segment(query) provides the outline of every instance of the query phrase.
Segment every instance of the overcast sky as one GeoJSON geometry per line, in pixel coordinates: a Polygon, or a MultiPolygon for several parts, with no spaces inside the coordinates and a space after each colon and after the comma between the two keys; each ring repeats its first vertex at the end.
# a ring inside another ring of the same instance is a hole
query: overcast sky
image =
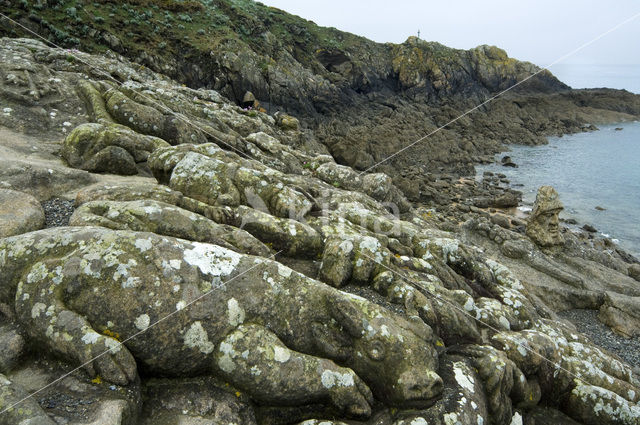
{"type": "MultiPolygon", "coordinates": [[[[448,46],[466,49],[482,44],[492,44],[505,49],[510,57],[533,62],[541,66],[547,66],[573,50],[640,12],[640,0],[613,0],[609,2],[590,0],[540,0],[536,1],[500,0],[427,1],[411,0],[333,0],[315,1],[293,0],[261,0],[263,4],[276,7],[310,20],[322,26],[331,26],[381,42],[402,42],[419,31],[422,39],[439,42],[448,46]]],[[[582,69],[598,81],[596,66],[630,64],[638,65],[625,78],[635,80],[640,85],[640,15],[632,21],[563,61],[564,66],[551,68],[552,73],[563,74],[568,69],[567,65],[591,65],[582,69]]],[[[603,83],[614,76],[602,76],[603,83]]],[[[572,66],[574,75],[579,67],[572,66]]]]}

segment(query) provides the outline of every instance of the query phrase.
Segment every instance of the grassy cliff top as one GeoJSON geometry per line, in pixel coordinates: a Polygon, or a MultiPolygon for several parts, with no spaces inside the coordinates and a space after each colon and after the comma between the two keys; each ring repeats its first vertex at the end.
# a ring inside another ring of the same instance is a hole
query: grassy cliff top
{"type": "MultiPolygon", "coordinates": [[[[236,41],[264,55],[270,47],[285,47],[301,64],[310,65],[317,50],[342,49],[349,50],[366,44],[372,47],[375,43],[363,38],[331,28],[321,27],[312,22],[251,0],[131,0],[127,2],[112,0],[21,0],[13,2],[0,2],[2,12],[28,26],[51,41],[64,47],[81,49],[99,53],[109,48],[131,56],[144,51],[156,55],[177,55],[182,53],[184,48],[206,51],[214,49],[223,42],[236,41]],[[266,31],[276,37],[272,40],[265,40],[266,31]]],[[[7,36],[24,36],[25,32],[12,25],[3,25],[0,34],[7,36]]]]}

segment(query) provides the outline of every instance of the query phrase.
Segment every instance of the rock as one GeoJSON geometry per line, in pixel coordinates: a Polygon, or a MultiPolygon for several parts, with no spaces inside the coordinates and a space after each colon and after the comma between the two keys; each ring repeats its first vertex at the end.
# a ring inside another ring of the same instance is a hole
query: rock
{"type": "Polygon", "coordinates": [[[444,392],[442,397],[428,410],[399,412],[393,425],[402,425],[445,424],[454,423],[468,424],[489,423],[489,415],[482,386],[481,379],[475,371],[470,361],[458,356],[451,356],[444,359],[440,372],[450,390],[444,392]]]}
{"type": "Polygon", "coordinates": [[[360,236],[350,237],[345,235],[341,237],[332,236],[326,243],[319,274],[319,278],[333,286],[340,287],[350,280],[364,285],[369,282],[388,265],[390,254],[378,240],[369,236],[360,236]]]}
{"type": "Polygon", "coordinates": [[[197,146],[184,145],[178,148],[158,149],[150,158],[150,166],[157,179],[162,182],[168,181],[169,187],[197,200],[213,206],[238,206],[242,204],[266,211],[282,218],[302,218],[312,209],[313,205],[306,195],[289,183],[286,175],[275,170],[267,168],[256,162],[250,163],[253,169],[243,168],[244,161],[236,155],[227,153],[211,143],[197,146]]]}
{"type": "Polygon", "coordinates": [[[362,298],[348,295],[297,273],[273,261],[242,255],[214,245],[202,244],[151,234],[83,227],[79,228],[58,228],[0,240],[0,252],[13,260],[0,269],[7,283],[0,301],[7,302],[14,287],[16,315],[32,337],[40,339],[48,350],[83,368],[91,376],[98,375],[112,383],[126,384],[136,380],[136,361],[149,371],[173,375],[189,374],[207,370],[264,403],[291,404],[291,394],[295,394],[295,404],[329,399],[338,412],[353,417],[367,417],[370,413],[371,395],[369,387],[378,398],[392,405],[425,403],[442,392],[442,381],[436,373],[437,357],[430,328],[422,323],[410,322],[362,298]],[[150,324],[198,299],[199,294],[212,290],[215,295],[199,301],[180,319],[150,324]],[[118,342],[110,334],[124,339],[148,327],[147,331],[95,361],[89,360],[118,342]],[[59,286],[60,291],[50,293],[42,289],[52,284],[59,286]],[[424,353],[419,356],[406,356],[408,350],[424,353]],[[27,284],[18,286],[18,280],[25,275],[27,284]],[[64,305],[57,294],[65,294],[64,305]],[[355,356],[356,352],[365,353],[366,357],[355,356]],[[47,305],[53,306],[44,314],[47,305]]]}
{"type": "Polygon", "coordinates": [[[597,229],[591,225],[588,224],[584,224],[582,227],[582,229],[590,233],[596,233],[597,231],[597,229]]]}
{"type": "Polygon", "coordinates": [[[78,83],[78,92],[85,104],[89,116],[93,122],[97,122],[102,124],[115,123],[114,119],[110,115],[106,108],[105,101],[99,89],[101,88],[99,84],[95,84],[90,81],[80,80],[78,83]]]}
{"type": "Polygon", "coordinates": [[[289,256],[309,257],[314,258],[322,252],[323,246],[322,236],[313,228],[303,223],[294,220],[275,217],[269,214],[250,208],[241,205],[237,210],[238,221],[237,226],[251,234],[264,243],[289,256]]]}
{"type": "Polygon", "coordinates": [[[124,149],[118,146],[108,146],[98,152],[90,159],[81,166],[81,168],[94,172],[101,173],[108,173],[124,175],[133,175],[138,173],[138,171],[134,158],[124,149]]]}
{"type": "MultiPolygon", "coordinates": [[[[36,395],[26,400],[13,410],[24,420],[28,417],[47,417],[49,421],[31,419],[36,424],[73,423],[99,425],[133,425],[137,423],[141,402],[139,383],[135,382],[126,387],[110,384],[99,378],[91,380],[82,373],[74,373],[70,366],[53,359],[46,359],[42,352],[38,359],[33,360],[8,374],[7,377],[10,381],[8,388],[16,393],[29,394],[39,391],[36,395]],[[46,386],[61,376],[65,377],[54,386],[46,386]]],[[[23,423],[17,420],[9,423],[23,423]]]]}
{"type": "Polygon", "coordinates": [[[493,223],[498,225],[504,228],[509,229],[511,228],[511,221],[509,217],[503,214],[493,214],[490,219],[493,223]]]}
{"type": "Polygon", "coordinates": [[[26,397],[30,394],[20,386],[15,384],[9,380],[4,375],[0,374],[0,409],[2,409],[3,422],[7,424],[13,423],[18,424],[25,423],[39,425],[54,425],[56,424],[37,403],[33,398],[26,397]],[[16,408],[19,403],[20,408],[16,408]]]}
{"type": "Polygon", "coordinates": [[[8,323],[6,323],[0,326],[0,373],[8,374],[21,360],[26,351],[26,345],[23,337],[16,327],[8,323]]]}
{"type": "Polygon", "coordinates": [[[12,190],[4,189],[0,189],[0,238],[25,233],[43,228],[45,223],[44,211],[40,203],[32,196],[28,194],[12,190]]]}
{"type": "Polygon", "coordinates": [[[478,197],[480,198],[475,198],[473,201],[473,205],[478,208],[488,208],[491,201],[489,198],[485,197],[478,197]]]}
{"type": "MultiPolygon", "coordinates": [[[[269,9],[271,23],[288,22],[280,42],[257,21],[223,11],[234,28],[248,25],[262,33],[252,50],[232,34],[213,50],[163,58],[148,47],[134,65],[111,51],[104,56],[73,52],[80,60],[69,61],[69,52],[29,40],[0,39],[0,185],[36,194],[39,201],[77,197],[76,225],[0,239],[0,311],[8,319],[0,324],[0,365],[7,370],[7,399],[37,389],[80,364],[86,366],[50,390],[26,415],[49,413],[56,423],[265,423],[351,423],[352,419],[378,425],[439,423],[526,423],[550,412],[548,422],[571,423],[564,413],[579,418],[568,402],[576,376],[627,401],[628,406],[639,401],[640,384],[629,366],[601,350],[557,317],[555,311],[577,306],[614,311],[618,326],[632,326],[639,290],[630,266],[637,261],[610,242],[566,231],[565,246],[542,250],[522,234],[525,226],[497,210],[517,205],[522,194],[506,187],[508,180],[502,172],[478,182],[470,178],[474,161],[488,161],[500,148],[498,140],[538,145],[549,134],[583,131],[585,120],[631,119],[640,113],[639,96],[613,91],[571,91],[545,72],[521,87],[512,97],[497,99],[472,123],[442,131],[402,152],[397,151],[463,113],[465,102],[487,98],[537,70],[534,66],[510,59],[502,50],[484,45],[465,53],[413,38],[402,45],[380,45],[346,35],[339,48],[326,49],[310,24],[269,9]],[[100,132],[86,137],[88,155],[78,161],[91,169],[146,174],[155,178],[92,175],[59,164],[60,141],[87,118],[108,132],[126,134],[127,140],[100,144],[100,132]],[[247,89],[297,118],[241,110],[215,91],[189,87],[213,86],[235,99],[247,89]],[[139,379],[148,403],[138,419],[128,413],[140,411],[139,379]],[[286,51],[288,31],[296,31],[296,52],[286,51]],[[178,74],[189,88],[147,68],[178,74]],[[107,83],[97,70],[108,70],[122,85],[107,83]],[[38,135],[28,140],[6,131],[6,127],[38,135]],[[625,294],[632,302],[624,307],[615,294],[625,294]],[[396,186],[401,185],[416,203],[410,204],[396,186]],[[88,188],[81,177],[100,183],[88,188]],[[301,51],[315,52],[299,62],[301,51]],[[68,363],[51,360],[54,353],[68,363]]],[[[591,397],[573,406],[615,423],[617,412],[603,409],[602,397],[591,397]]],[[[19,16],[42,19],[52,8],[30,12],[34,2],[23,2],[19,16]]],[[[172,2],[177,9],[190,11],[193,2],[172,2]]],[[[86,24],[97,43],[106,38],[86,24]]],[[[618,352],[634,346],[623,341],[618,352]]],[[[259,4],[252,18],[263,16],[259,4]]]]}
{"type": "Polygon", "coordinates": [[[602,322],[613,329],[617,333],[629,338],[640,336],[640,297],[631,297],[618,294],[611,292],[606,292],[604,302],[600,308],[600,312],[598,317],[602,322]]]}
{"type": "Polygon", "coordinates": [[[226,386],[210,377],[197,377],[185,379],[152,379],[145,383],[143,388],[145,400],[144,408],[141,414],[141,425],[154,425],[160,423],[177,423],[185,425],[203,425],[240,424],[253,425],[257,424],[252,405],[247,396],[241,393],[234,388],[226,386]]]}
{"type": "Polygon", "coordinates": [[[349,190],[354,190],[360,188],[362,184],[362,179],[356,171],[349,167],[343,166],[333,162],[325,162],[317,167],[315,170],[315,176],[333,186],[349,190]]]}
{"type": "Polygon", "coordinates": [[[555,189],[550,186],[543,186],[539,188],[533,208],[527,223],[526,233],[534,242],[540,246],[545,247],[560,245],[564,244],[564,240],[559,231],[558,224],[558,214],[564,208],[555,189]]]}
{"type": "Polygon", "coordinates": [[[640,264],[633,264],[628,267],[628,275],[634,279],[638,281],[640,281],[640,264]]]}
{"type": "Polygon", "coordinates": [[[488,206],[498,208],[510,208],[518,206],[520,200],[520,196],[518,194],[510,192],[506,192],[506,193],[491,199],[488,204],[488,206]]]}
{"type": "Polygon", "coordinates": [[[259,107],[259,103],[252,92],[248,91],[243,95],[241,106],[244,108],[258,109],[259,107]]]}
{"type": "Polygon", "coordinates": [[[611,425],[615,424],[630,425],[636,425],[640,419],[640,407],[635,403],[631,403],[613,392],[599,387],[593,386],[577,381],[576,387],[572,391],[569,397],[568,402],[567,412],[573,419],[577,420],[586,425],[611,425]]]}
{"type": "Polygon", "coordinates": [[[248,254],[268,257],[272,253],[266,246],[245,231],[231,226],[216,223],[202,216],[162,202],[151,200],[121,202],[109,201],[94,201],[83,204],[74,213],[70,220],[70,226],[100,226],[116,230],[129,230],[151,232],[161,235],[171,236],[194,241],[212,243],[240,252],[248,254]]]}
{"type": "Polygon", "coordinates": [[[339,238],[333,238],[326,242],[323,253],[323,257],[320,269],[319,279],[333,286],[338,288],[346,284],[353,272],[353,255],[354,245],[352,241],[339,238]]]}
{"type": "Polygon", "coordinates": [[[515,392],[514,386],[521,386],[524,384],[519,379],[522,375],[513,362],[506,357],[505,353],[501,352],[490,346],[482,346],[470,345],[462,349],[462,353],[471,358],[471,362],[478,374],[487,398],[487,405],[492,421],[496,423],[505,423],[509,421],[513,414],[512,401],[510,395],[515,392]]]}
{"type": "Polygon", "coordinates": [[[183,197],[182,193],[172,190],[165,186],[160,185],[153,182],[119,183],[93,186],[78,192],[75,201],[75,206],[78,207],[88,202],[95,201],[132,201],[149,199],[178,206],[181,204],[183,197]]]}
{"type": "Polygon", "coordinates": [[[10,157],[0,158],[0,181],[5,188],[27,193],[41,201],[44,201],[81,188],[96,182],[96,178],[86,171],[70,169],[56,163],[44,163],[33,161],[25,161],[10,157]]]}
{"type": "Polygon", "coordinates": [[[513,162],[510,156],[503,156],[501,160],[501,164],[506,167],[518,168],[518,165],[513,162]]]}
{"type": "MultiPolygon", "coordinates": [[[[154,136],[173,145],[188,143],[204,143],[208,140],[202,133],[203,126],[180,114],[175,113],[169,108],[158,102],[150,101],[148,97],[142,97],[142,101],[154,105],[143,104],[138,102],[119,90],[113,88],[106,91],[104,95],[107,111],[119,123],[130,128],[136,132],[145,135],[154,136]],[[161,110],[156,109],[158,106],[161,110]]],[[[140,96],[133,90],[134,97],[140,96]]]]}
{"type": "Polygon", "coordinates": [[[95,172],[106,172],[125,175],[130,175],[138,172],[137,165],[146,161],[150,153],[157,149],[169,145],[161,139],[136,133],[126,127],[115,124],[106,124],[88,123],[75,128],[64,141],[61,154],[69,163],[73,167],[95,172]]]}
{"type": "Polygon", "coordinates": [[[283,130],[288,131],[299,131],[299,122],[296,118],[284,113],[277,113],[276,117],[275,115],[277,125],[283,130]]]}
{"type": "Polygon", "coordinates": [[[621,127],[617,127],[613,130],[617,131],[621,131],[624,129],[621,127]]]}

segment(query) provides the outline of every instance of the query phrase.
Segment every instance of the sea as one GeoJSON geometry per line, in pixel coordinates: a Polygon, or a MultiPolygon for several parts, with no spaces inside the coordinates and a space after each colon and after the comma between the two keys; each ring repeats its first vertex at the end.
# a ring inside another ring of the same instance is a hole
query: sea
{"type": "Polygon", "coordinates": [[[485,171],[505,174],[513,188],[523,191],[523,211],[532,207],[538,188],[543,185],[551,185],[557,190],[565,207],[560,218],[573,218],[582,224],[589,224],[596,228],[603,236],[611,238],[627,251],[640,259],[640,121],[600,126],[598,131],[549,138],[549,145],[533,147],[510,145],[510,151],[496,155],[496,163],[476,167],[478,180],[485,171]],[[509,155],[518,168],[503,167],[499,160],[505,155],[509,155]]]}
{"type": "Polygon", "coordinates": [[[633,93],[640,94],[640,64],[583,64],[557,63],[548,69],[561,81],[575,89],[584,88],[596,88],[605,87],[619,89],[624,89],[633,93]]]}

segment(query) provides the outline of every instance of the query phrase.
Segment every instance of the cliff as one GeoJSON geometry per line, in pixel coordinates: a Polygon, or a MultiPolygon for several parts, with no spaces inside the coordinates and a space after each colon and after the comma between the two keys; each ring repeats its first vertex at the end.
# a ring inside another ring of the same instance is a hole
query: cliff
{"type": "MultiPolygon", "coordinates": [[[[99,53],[109,50],[194,88],[210,88],[239,103],[247,91],[251,91],[270,114],[280,110],[296,115],[340,163],[364,170],[539,70],[535,65],[510,58],[502,49],[483,45],[466,52],[412,37],[402,44],[380,44],[336,29],[319,27],[314,23],[249,0],[172,1],[162,0],[137,0],[121,5],[118,1],[23,1],[18,6],[8,0],[0,10],[64,47],[99,53]]],[[[391,175],[399,186],[421,179],[427,187],[426,173],[468,175],[473,172],[473,164],[500,150],[504,143],[543,144],[546,136],[582,131],[594,124],[632,119],[640,114],[639,97],[618,91],[574,91],[544,70],[500,98],[481,108],[482,114],[470,114],[376,168],[391,175]]],[[[24,31],[7,22],[0,34],[25,36],[24,31]]]]}

